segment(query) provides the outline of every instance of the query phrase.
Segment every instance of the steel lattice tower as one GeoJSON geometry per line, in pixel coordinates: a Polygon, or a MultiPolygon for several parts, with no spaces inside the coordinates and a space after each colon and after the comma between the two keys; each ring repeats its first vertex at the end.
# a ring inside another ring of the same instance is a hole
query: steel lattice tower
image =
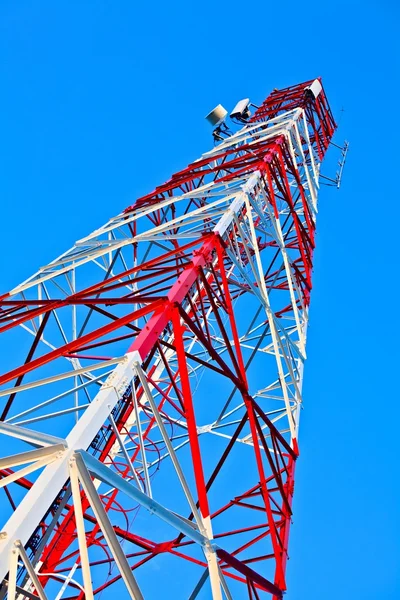
{"type": "Polygon", "coordinates": [[[0,329],[4,360],[0,377],[2,457],[0,463],[3,526],[0,536],[0,599],[45,598],[147,598],[280,599],[286,589],[285,575],[294,483],[310,295],[320,167],[336,126],[319,79],[271,93],[245,125],[150,194],[143,197],[1,298],[0,329]]]}

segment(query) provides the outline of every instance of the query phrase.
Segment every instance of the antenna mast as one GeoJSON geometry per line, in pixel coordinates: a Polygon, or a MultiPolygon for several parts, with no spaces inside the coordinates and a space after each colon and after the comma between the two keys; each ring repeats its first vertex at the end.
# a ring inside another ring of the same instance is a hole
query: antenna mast
{"type": "Polygon", "coordinates": [[[1,298],[0,337],[7,367],[0,377],[2,457],[0,461],[1,511],[4,523],[0,536],[0,598],[82,599],[103,598],[162,598],[281,599],[286,588],[285,578],[296,461],[299,455],[298,437],[312,272],[320,167],[336,127],[320,78],[271,93],[251,116],[249,100],[239,102],[234,112],[237,131],[222,134],[210,151],[116,216],[1,298]]]}

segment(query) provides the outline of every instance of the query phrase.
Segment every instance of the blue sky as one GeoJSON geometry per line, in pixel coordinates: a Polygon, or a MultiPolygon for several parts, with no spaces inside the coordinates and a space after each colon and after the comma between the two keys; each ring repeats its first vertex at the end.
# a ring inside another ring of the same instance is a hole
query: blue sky
{"type": "Polygon", "coordinates": [[[212,136],[203,116],[219,102],[229,108],[246,95],[257,104],[272,90],[321,75],[334,112],[341,125],[335,141],[349,140],[351,146],[340,192],[324,187],[321,194],[313,293],[301,433],[301,458],[298,467],[288,570],[289,600],[350,598],[357,600],[394,599],[400,597],[399,561],[400,547],[397,418],[399,353],[394,320],[398,306],[398,225],[400,216],[396,180],[398,145],[396,100],[399,94],[398,7],[394,1],[280,3],[260,2],[183,2],[27,1],[1,1],[0,6],[0,107],[1,287],[4,292],[91,231],[209,148],[212,136]]]}

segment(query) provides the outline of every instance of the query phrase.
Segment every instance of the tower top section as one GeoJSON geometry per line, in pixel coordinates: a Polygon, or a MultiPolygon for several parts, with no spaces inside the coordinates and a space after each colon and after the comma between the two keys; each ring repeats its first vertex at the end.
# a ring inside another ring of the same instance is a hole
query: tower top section
{"type": "MultiPolygon", "coordinates": [[[[239,162],[232,164],[222,151],[228,144],[232,148],[228,153],[229,157],[237,152],[247,152],[252,171],[258,168],[251,159],[256,153],[261,163],[265,158],[264,153],[257,150],[257,139],[260,139],[261,132],[268,130],[268,138],[271,139],[274,128],[277,132],[286,115],[291,119],[296,109],[303,112],[312,148],[316,154],[317,161],[322,162],[334,132],[337,127],[322,84],[321,77],[279,90],[273,90],[239,131],[220,140],[221,144],[212,151],[204,154],[186,168],[176,173],[164,184],[155,188],[153,192],[141,197],[132,205],[126,208],[125,213],[129,213],[133,210],[155,204],[177,194],[198,188],[208,182],[216,183],[236,174],[239,162]],[[217,164],[221,155],[224,164],[230,166],[230,172],[217,164]],[[215,152],[221,147],[221,153],[215,152]]],[[[219,104],[206,118],[214,126],[224,121],[227,111],[219,104]]],[[[231,115],[235,112],[236,106],[231,115]]]]}

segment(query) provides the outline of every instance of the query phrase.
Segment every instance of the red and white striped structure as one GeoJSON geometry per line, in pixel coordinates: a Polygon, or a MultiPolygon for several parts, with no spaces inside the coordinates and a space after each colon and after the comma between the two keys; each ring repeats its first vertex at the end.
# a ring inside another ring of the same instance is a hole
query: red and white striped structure
{"type": "Polygon", "coordinates": [[[0,535],[0,599],[45,598],[136,598],[280,599],[284,592],[294,481],[310,296],[320,167],[336,126],[319,79],[271,93],[244,127],[82,240],[1,298],[0,339],[2,344],[0,473],[2,529],[0,535]]]}

